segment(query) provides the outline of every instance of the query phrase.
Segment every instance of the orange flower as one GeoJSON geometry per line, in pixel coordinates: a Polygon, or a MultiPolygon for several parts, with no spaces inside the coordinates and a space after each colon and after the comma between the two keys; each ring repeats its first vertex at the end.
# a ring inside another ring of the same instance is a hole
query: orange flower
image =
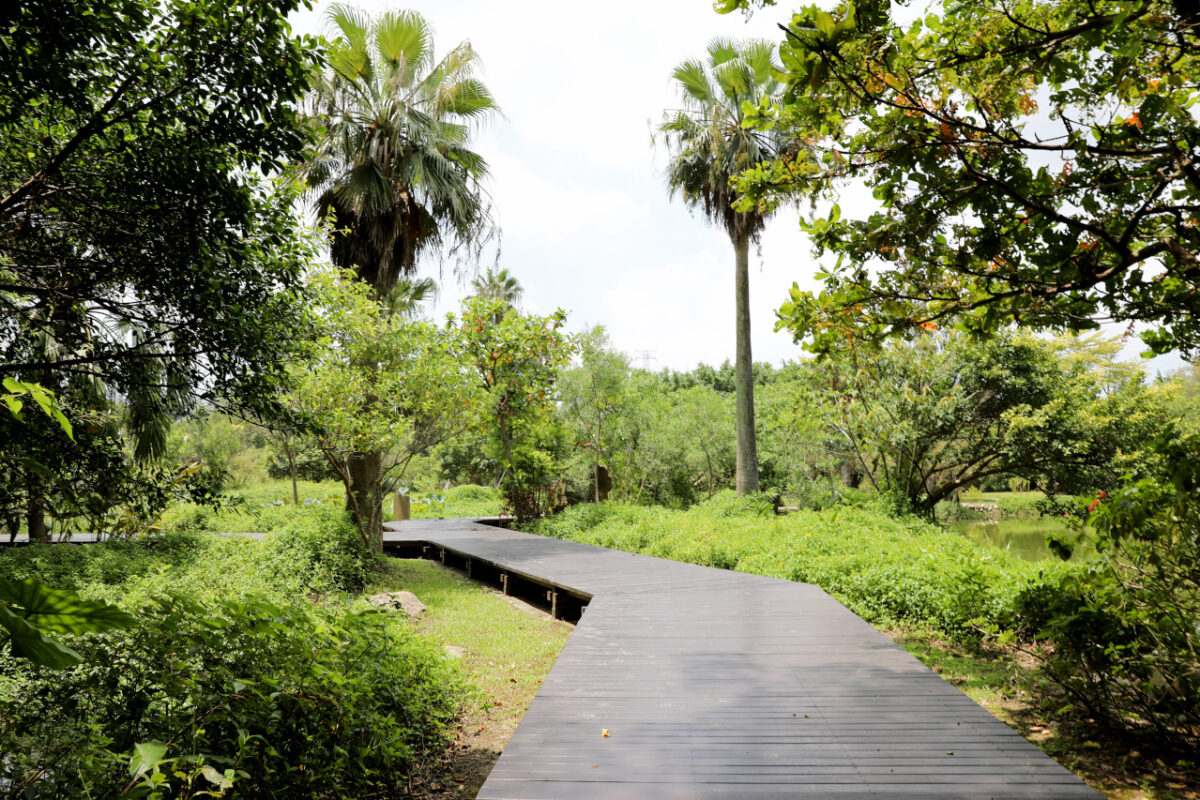
{"type": "Polygon", "coordinates": [[[1142,123],[1139,115],[1136,111],[1132,116],[1124,120],[1124,125],[1134,125],[1140,130],[1138,131],[1142,130],[1142,123]]]}
{"type": "Polygon", "coordinates": [[[931,321],[926,321],[921,323],[920,322],[920,327],[926,331],[930,332],[936,330],[938,326],[935,322],[931,321]]]}

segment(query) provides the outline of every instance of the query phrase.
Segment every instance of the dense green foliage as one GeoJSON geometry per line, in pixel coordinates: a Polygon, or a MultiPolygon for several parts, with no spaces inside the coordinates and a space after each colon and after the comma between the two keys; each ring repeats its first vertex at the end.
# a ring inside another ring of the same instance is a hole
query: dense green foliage
{"type": "Polygon", "coordinates": [[[1080,505],[1076,513],[1091,526],[1079,529],[1079,540],[1099,552],[1086,573],[1064,579],[1062,591],[1047,612],[1047,635],[1055,646],[1048,665],[1057,679],[1090,714],[1138,727],[1151,726],[1156,733],[1196,743],[1200,738],[1200,658],[1196,645],[1197,623],[1200,618],[1200,467],[1194,455],[1200,450],[1200,437],[1169,431],[1153,446],[1163,461],[1143,477],[1127,476],[1119,487],[1080,505]]]}
{"type": "Polygon", "coordinates": [[[35,538],[46,535],[45,516],[64,522],[83,515],[97,531],[121,526],[120,506],[139,517],[161,508],[174,492],[172,469],[138,464],[161,454],[167,417],[184,411],[199,397],[268,413],[279,409],[275,390],[292,343],[303,335],[293,289],[311,251],[291,211],[292,194],[267,179],[301,154],[306,137],[294,105],[305,92],[317,42],[292,37],[286,19],[294,1],[253,9],[216,2],[159,3],[146,0],[62,4],[33,0],[0,11],[0,376],[36,382],[56,394],[77,435],[68,438],[52,420],[0,418],[0,516],[11,531],[19,513],[35,538]]]}
{"type": "MultiPolygon", "coordinates": [[[[1110,488],[1122,473],[1142,471],[1146,443],[1174,414],[1186,413],[1171,387],[1147,386],[1140,366],[1117,360],[1120,344],[1112,338],[1066,336],[1050,340],[1015,333],[980,343],[955,332],[928,332],[914,342],[899,342],[847,356],[756,367],[756,419],[762,487],[783,496],[787,504],[819,509],[861,490],[889,496],[896,507],[932,517],[935,508],[948,515],[944,500],[975,488],[998,489],[1039,487],[1051,493],[1073,494],[1110,488]]],[[[560,374],[558,416],[576,446],[558,466],[569,498],[594,501],[600,465],[611,482],[608,496],[623,501],[685,507],[735,483],[734,368],[700,365],[694,371],[651,373],[638,370],[592,335],[580,360],[560,374]]],[[[492,471],[462,441],[439,453],[446,479],[462,480],[492,471]]]]}
{"type": "Polygon", "coordinates": [[[1200,195],[1200,175],[1195,171],[1200,124],[1191,110],[1198,96],[1194,78],[1200,53],[1200,28],[1193,4],[1164,0],[1044,0],[1001,6],[954,0],[919,16],[873,0],[840,3],[831,11],[808,5],[790,18],[781,52],[789,90],[781,103],[758,108],[757,125],[788,135],[796,144],[773,163],[747,172],[737,183],[749,207],[769,207],[783,198],[832,196],[850,179],[873,188],[879,208],[832,209],[805,226],[816,247],[840,256],[819,295],[795,290],[781,312],[784,325],[822,350],[841,349],[857,341],[910,331],[931,321],[954,321],[970,330],[991,334],[1013,323],[1039,328],[1094,329],[1105,319],[1153,323],[1141,336],[1153,350],[1195,352],[1199,340],[1195,322],[1200,234],[1194,223],[1200,195]]]}
{"type": "Polygon", "coordinates": [[[31,575],[89,596],[118,603],[135,616],[134,628],[67,640],[86,659],[81,666],[52,674],[0,655],[0,749],[7,755],[0,783],[4,796],[50,798],[114,796],[131,787],[133,796],[190,796],[232,780],[236,797],[360,797],[397,790],[413,762],[443,747],[446,726],[458,712],[460,681],[439,650],[417,638],[400,618],[337,601],[311,603],[309,599],[364,587],[369,564],[353,525],[332,504],[297,509],[261,542],[182,532],[136,542],[112,541],[86,547],[36,546],[0,551],[0,576],[15,580],[31,575]]]}
{"type": "Polygon", "coordinates": [[[991,625],[1012,630],[1029,625],[1028,608],[1064,575],[1078,569],[1071,564],[1023,562],[998,549],[983,547],[915,518],[893,518],[871,506],[844,506],[822,511],[803,511],[776,517],[770,498],[759,494],[740,499],[726,490],[684,512],[611,503],[574,507],[557,516],[530,524],[532,532],[687,562],[812,583],[821,586],[867,620],[882,624],[926,624],[954,637],[975,635],[977,628],[991,625]]]}

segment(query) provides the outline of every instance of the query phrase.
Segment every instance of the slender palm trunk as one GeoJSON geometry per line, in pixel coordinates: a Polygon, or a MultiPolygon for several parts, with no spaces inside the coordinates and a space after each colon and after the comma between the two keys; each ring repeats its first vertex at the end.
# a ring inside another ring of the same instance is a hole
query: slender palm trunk
{"type": "Polygon", "coordinates": [[[755,428],[749,300],[748,271],[750,236],[746,233],[736,233],[733,238],[736,262],[735,278],[736,322],[736,336],[737,340],[735,378],[736,400],[736,489],[739,495],[757,491],[759,487],[759,480],[755,428]]]}
{"type": "Polygon", "coordinates": [[[289,473],[292,485],[294,505],[299,506],[297,476],[293,454],[287,437],[285,434],[283,438],[283,443],[289,466],[289,473]]]}

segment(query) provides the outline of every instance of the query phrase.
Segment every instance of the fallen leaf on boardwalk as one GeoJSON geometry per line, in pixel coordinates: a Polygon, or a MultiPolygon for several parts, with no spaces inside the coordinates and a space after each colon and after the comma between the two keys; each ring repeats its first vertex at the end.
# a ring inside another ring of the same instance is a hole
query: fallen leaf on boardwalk
{"type": "Polygon", "coordinates": [[[609,729],[602,729],[602,737],[610,737],[610,734],[609,729]]]}
{"type": "Polygon", "coordinates": [[[592,767],[594,768],[598,768],[598,764],[593,764],[592,767]]]}

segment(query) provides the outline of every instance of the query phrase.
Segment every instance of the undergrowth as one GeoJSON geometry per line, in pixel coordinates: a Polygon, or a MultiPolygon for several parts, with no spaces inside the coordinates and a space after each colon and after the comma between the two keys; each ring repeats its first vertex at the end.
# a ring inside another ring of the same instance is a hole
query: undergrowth
{"type": "Polygon", "coordinates": [[[986,548],[914,517],[897,519],[871,507],[857,506],[775,515],[765,495],[739,499],[729,491],[684,511],[609,503],[581,505],[528,525],[530,532],[681,561],[817,584],[867,620],[881,625],[924,624],[951,636],[970,638],[983,629],[1021,629],[1063,575],[1077,567],[1055,562],[1026,563],[996,548],[986,548]]]}
{"type": "Polygon", "coordinates": [[[205,791],[260,798],[389,796],[399,791],[410,768],[443,749],[465,693],[458,670],[396,615],[378,612],[356,598],[376,568],[344,514],[329,502],[285,509],[262,541],[179,530],[139,541],[110,541],[88,546],[55,545],[0,549],[0,578],[33,578],[119,605],[138,619],[135,628],[68,640],[86,659],[79,667],[56,673],[0,653],[0,798],[191,797],[205,791]]]}

